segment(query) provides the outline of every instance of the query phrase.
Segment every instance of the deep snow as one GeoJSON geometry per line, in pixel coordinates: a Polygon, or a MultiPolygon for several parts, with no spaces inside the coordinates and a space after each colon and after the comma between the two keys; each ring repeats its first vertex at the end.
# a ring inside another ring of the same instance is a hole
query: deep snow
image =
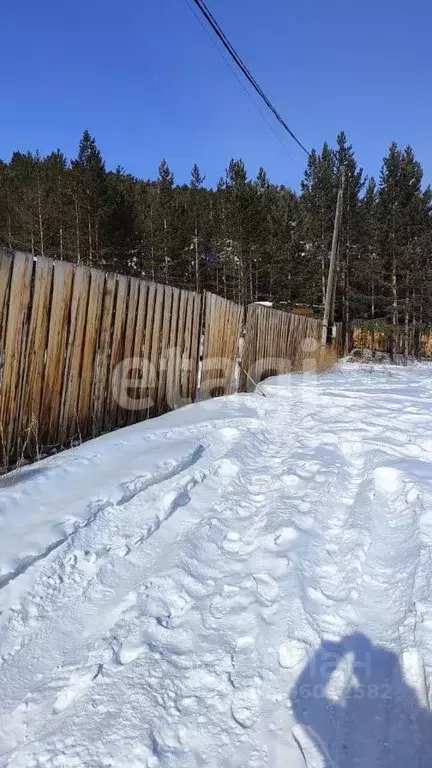
{"type": "Polygon", "coordinates": [[[16,768],[165,768],[316,767],[431,766],[432,698],[432,433],[432,379],[429,365],[406,368],[344,365],[324,376],[284,376],[261,385],[266,394],[238,395],[198,404],[103,437],[0,479],[0,765],[16,768]]]}

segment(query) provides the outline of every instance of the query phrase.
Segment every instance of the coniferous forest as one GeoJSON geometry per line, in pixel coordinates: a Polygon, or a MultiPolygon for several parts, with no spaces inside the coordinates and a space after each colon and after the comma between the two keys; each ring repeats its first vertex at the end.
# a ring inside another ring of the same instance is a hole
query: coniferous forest
{"type": "Polygon", "coordinates": [[[432,322],[432,191],[424,187],[422,167],[409,146],[402,150],[392,143],[382,165],[379,179],[367,178],[343,132],[337,138],[335,149],[324,143],[321,153],[311,152],[299,193],[271,181],[262,167],[255,178],[250,178],[242,160],[231,160],[214,190],[205,186],[205,170],[193,165],[189,184],[177,185],[172,168],[162,159],[156,180],[140,180],[120,169],[108,172],[94,138],[85,130],[75,159],[69,160],[58,150],[43,158],[38,154],[15,152],[9,162],[0,162],[0,246],[63,259],[195,290],[208,290],[240,302],[270,300],[281,306],[308,305],[319,316],[322,307],[332,235],[337,194],[342,164],[346,169],[345,199],[340,238],[336,316],[346,322],[355,318],[382,319],[389,323],[425,325],[432,322]]]}

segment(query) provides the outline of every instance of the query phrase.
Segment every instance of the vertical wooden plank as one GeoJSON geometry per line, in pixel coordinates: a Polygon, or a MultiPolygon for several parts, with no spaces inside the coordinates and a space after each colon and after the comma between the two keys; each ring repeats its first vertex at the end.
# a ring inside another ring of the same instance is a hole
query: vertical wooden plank
{"type": "Polygon", "coordinates": [[[220,303],[223,300],[212,293],[211,300],[211,319],[209,331],[210,333],[210,366],[207,372],[207,395],[212,396],[216,389],[214,385],[218,375],[218,361],[219,357],[218,352],[221,331],[220,316],[220,303]]]}
{"type": "Polygon", "coordinates": [[[184,344],[185,323],[187,300],[187,291],[181,289],[180,294],[178,317],[177,330],[175,349],[174,375],[173,388],[173,394],[174,398],[173,407],[175,408],[179,406],[182,390],[181,390],[184,344]]]}
{"type": "Polygon", "coordinates": [[[230,304],[228,308],[227,326],[226,359],[226,379],[224,389],[224,394],[231,394],[234,390],[234,378],[240,329],[239,324],[239,320],[242,309],[241,305],[230,304]]]}
{"type": "Polygon", "coordinates": [[[272,309],[273,315],[273,320],[275,339],[273,356],[274,355],[271,365],[272,374],[287,373],[287,363],[282,351],[281,343],[281,339],[283,331],[284,321],[284,313],[272,309]]]}
{"type": "Polygon", "coordinates": [[[230,352],[230,319],[232,303],[221,299],[218,302],[218,326],[219,326],[217,338],[217,354],[216,354],[218,374],[220,380],[217,387],[217,394],[220,396],[227,392],[229,373],[232,366],[232,362],[230,352]]]}
{"type": "Polygon", "coordinates": [[[167,410],[167,374],[169,350],[171,323],[171,318],[173,299],[173,290],[170,286],[165,286],[164,297],[164,304],[162,324],[162,330],[160,352],[160,369],[157,394],[156,411],[159,415],[167,410]]]}
{"type": "MultiPolygon", "coordinates": [[[[136,390],[137,399],[141,400],[145,396],[142,385],[143,375],[143,361],[144,343],[146,323],[146,317],[149,288],[149,283],[143,280],[139,280],[139,294],[137,308],[137,314],[133,350],[133,357],[137,363],[136,372],[136,382],[140,381],[140,385],[136,390]]],[[[138,407],[129,413],[128,423],[134,423],[138,421],[142,418],[142,408],[138,407]]]]}
{"type": "Polygon", "coordinates": [[[172,408],[175,406],[174,399],[175,372],[177,351],[176,353],[176,346],[178,322],[180,299],[180,290],[173,287],[170,323],[169,344],[167,355],[167,366],[165,392],[166,403],[168,408],[172,408]]]}
{"type": "Polygon", "coordinates": [[[189,390],[192,401],[195,401],[197,394],[197,385],[200,341],[201,313],[202,303],[201,295],[195,292],[194,299],[191,339],[191,350],[190,355],[191,363],[189,377],[189,390]]]}
{"type": "Polygon", "coordinates": [[[245,309],[243,305],[239,305],[235,313],[234,318],[234,371],[231,392],[237,392],[238,388],[239,378],[238,380],[239,369],[238,367],[240,355],[240,340],[243,327],[244,313],[245,309]]]}
{"type": "Polygon", "coordinates": [[[200,397],[204,398],[208,396],[207,389],[207,383],[209,376],[209,372],[208,367],[211,354],[212,326],[212,305],[213,295],[209,292],[205,292],[204,299],[204,326],[203,330],[204,334],[203,346],[202,365],[200,389],[200,397]]]}
{"type": "Polygon", "coordinates": [[[103,290],[102,309],[102,316],[98,348],[96,354],[92,396],[94,418],[93,419],[93,436],[97,436],[101,434],[104,426],[104,415],[106,400],[110,386],[108,380],[108,375],[114,318],[115,297],[117,282],[117,277],[113,273],[106,276],[103,290]]]}
{"type": "MultiPolygon", "coordinates": [[[[139,279],[131,277],[129,279],[129,292],[127,304],[126,322],[124,332],[123,358],[124,364],[121,368],[121,374],[128,379],[133,379],[138,373],[131,369],[128,362],[133,357],[137,310],[139,294],[139,279]]],[[[136,390],[131,389],[128,396],[130,400],[130,406],[127,408],[120,406],[117,415],[117,426],[121,427],[126,425],[130,419],[131,422],[137,420],[137,413],[134,402],[138,393],[136,390]]]]}
{"type": "Polygon", "coordinates": [[[88,267],[77,266],[75,269],[73,285],[70,318],[65,366],[65,374],[63,384],[59,437],[60,442],[64,445],[74,440],[80,441],[82,437],[81,430],[83,426],[79,421],[78,415],[79,395],[81,379],[87,308],[90,280],[90,271],[88,267]]]}
{"type": "Polygon", "coordinates": [[[52,446],[58,443],[62,391],[63,385],[69,312],[71,303],[74,268],[72,264],[66,262],[54,261],[53,268],[53,278],[46,358],[40,410],[39,432],[41,441],[45,446],[52,446]]]}
{"type": "MultiPolygon", "coordinates": [[[[152,384],[152,376],[150,368],[151,363],[152,337],[156,297],[156,283],[152,282],[148,287],[146,314],[142,356],[143,364],[141,394],[144,399],[152,396],[151,390],[152,384]]],[[[148,403],[146,407],[142,409],[138,415],[140,419],[144,419],[148,418],[150,408],[148,403]]]]}
{"type": "Polygon", "coordinates": [[[47,349],[50,308],[53,278],[53,261],[39,256],[35,266],[33,294],[26,358],[25,372],[23,370],[23,391],[21,423],[17,431],[32,430],[32,449],[39,452],[42,448],[40,430],[40,415],[47,349]]]}
{"type": "MultiPolygon", "coordinates": [[[[203,368],[200,395],[204,397],[209,396],[217,390],[218,394],[227,394],[232,391],[239,340],[243,325],[244,310],[243,306],[212,294],[206,294],[204,311],[205,315],[203,368]]],[[[250,366],[252,357],[252,339],[254,332],[254,326],[252,319],[257,308],[250,306],[248,316],[248,323],[246,329],[246,336],[243,346],[243,361],[247,360],[246,365],[250,366]]],[[[243,373],[240,388],[244,389],[246,385],[246,379],[243,373]]]]}
{"type": "Polygon", "coordinates": [[[203,318],[203,322],[201,331],[202,335],[202,345],[200,367],[200,381],[198,395],[201,398],[206,396],[205,389],[206,378],[207,362],[209,355],[210,326],[209,324],[211,308],[211,294],[207,291],[204,295],[203,318]]]}
{"type": "Polygon", "coordinates": [[[256,351],[254,378],[255,382],[258,384],[262,378],[264,361],[266,354],[266,312],[264,307],[258,305],[257,310],[257,328],[256,351]]]}
{"type": "Polygon", "coordinates": [[[254,352],[256,333],[256,323],[255,319],[256,315],[256,305],[249,305],[247,309],[245,329],[242,351],[241,360],[240,391],[248,391],[250,387],[250,381],[248,377],[254,364],[254,352]]]}
{"type": "MultiPolygon", "coordinates": [[[[0,403],[1,401],[1,393],[3,388],[6,374],[4,367],[4,352],[8,314],[10,285],[12,272],[12,257],[0,250],[0,403]]],[[[6,445],[2,446],[2,443],[5,438],[6,425],[2,426],[2,422],[0,420],[0,465],[4,470],[3,463],[7,465],[6,456],[6,445]]]]}
{"type": "Polygon", "coordinates": [[[137,308],[137,314],[133,350],[133,356],[137,358],[141,358],[143,352],[146,318],[147,303],[149,288],[149,283],[143,280],[139,280],[139,294],[137,308]]]}
{"type": "Polygon", "coordinates": [[[289,337],[290,327],[291,315],[287,313],[284,325],[284,329],[282,341],[282,346],[283,352],[286,357],[288,361],[289,367],[289,371],[293,370],[292,369],[292,362],[291,358],[289,354],[289,337]]]}
{"type": "Polygon", "coordinates": [[[0,395],[0,425],[3,435],[1,440],[3,452],[9,457],[11,452],[16,453],[18,436],[17,431],[17,416],[20,410],[23,373],[27,340],[32,276],[34,263],[34,258],[30,254],[16,253],[13,260],[10,295],[14,299],[9,301],[9,306],[4,346],[2,387],[0,395]]]}
{"type": "Polygon", "coordinates": [[[7,318],[8,299],[9,295],[12,270],[12,257],[3,252],[0,252],[0,372],[2,369],[2,356],[7,318]]]}
{"type": "Polygon", "coordinates": [[[194,297],[193,292],[188,291],[186,307],[185,320],[183,359],[183,366],[181,380],[181,394],[183,401],[190,400],[189,382],[189,378],[191,362],[192,321],[193,317],[194,297]]]}
{"type": "Polygon", "coordinates": [[[275,342],[274,329],[274,323],[275,319],[274,312],[276,311],[270,308],[265,308],[265,321],[266,325],[265,338],[265,347],[264,352],[265,360],[264,364],[265,368],[263,372],[263,378],[267,378],[271,372],[272,362],[274,355],[275,342]]]}
{"type": "Polygon", "coordinates": [[[109,430],[114,429],[117,425],[118,404],[117,400],[122,372],[120,365],[123,359],[124,333],[126,320],[126,313],[128,289],[128,278],[124,276],[119,276],[117,282],[117,288],[115,304],[114,322],[112,336],[111,351],[107,373],[107,381],[106,404],[104,418],[104,429],[109,430]]]}
{"type": "MultiPolygon", "coordinates": [[[[260,312],[259,314],[260,306],[253,306],[253,320],[252,357],[250,370],[248,372],[250,376],[253,372],[253,378],[256,379],[256,367],[258,359],[259,353],[260,322],[260,312]]],[[[253,383],[249,381],[249,386],[253,383]]]]}
{"type": "Polygon", "coordinates": [[[86,438],[95,434],[95,405],[92,399],[96,361],[96,352],[99,342],[99,336],[101,323],[102,303],[105,280],[105,273],[97,269],[90,269],[90,285],[83,343],[83,354],[79,396],[79,401],[77,405],[78,420],[82,437],[86,438]]]}
{"type": "Polygon", "coordinates": [[[157,408],[158,387],[160,372],[160,365],[161,361],[160,352],[160,345],[161,329],[164,305],[164,300],[165,286],[157,283],[154,307],[154,313],[152,333],[150,358],[151,368],[151,380],[149,388],[149,395],[154,404],[150,407],[150,400],[147,410],[148,415],[155,415],[157,408]]]}

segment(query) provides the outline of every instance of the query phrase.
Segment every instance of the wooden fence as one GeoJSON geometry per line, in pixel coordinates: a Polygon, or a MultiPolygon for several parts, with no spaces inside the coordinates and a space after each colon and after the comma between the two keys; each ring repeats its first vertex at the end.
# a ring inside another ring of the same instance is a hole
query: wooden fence
{"type": "Polygon", "coordinates": [[[239,345],[239,341],[244,321],[244,307],[210,293],[205,293],[204,327],[202,365],[200,397],[209,397],[233,393],[236,389],[235,368],[239,345]]]}
{"type": "Polygon", "coordinates": [[[242,362],[242,369],[241,386],[243,390],[252,388],[255,382],[259,382],[268,376],[281,374],[296,370],[305,358],[309,358],[317,349],[320,345],[322,325],[320,320],[314,320],[307,317],[276,310],[257,304],[253,304],[248,307],[242,362]]]}
{"type": "Polygon", "coordinates": [[[70,444],[163,412],[185,401],[191,401],[196,393],[202,297],[198,294],[64,262],[18,253],[13,257],[3,253],[0,263],[0,364],[1,368],[0,413],[2,465],[12,463],[23,453],[27,455],[51,446],[70,444]]]}
{"type": "Polygon", "coordinates": [[[427,358],[432,358],[432,333],[427,331],[423,331],[416,334],[410,325],[407,333],[404,326],[394,330],[390,326],[383,330],[366,328],[359,326],[354,326],[352,334],[352,339],[351,348],[364,349],[369,349],[375,351],[392,353],[395,355],[406,355],[414,357],[427,358]]]}
{"type": "Polygon", "coordinates": [[[21,253],[0,252],[0,469],[9,467],[23,458],[31,458],[60,446],[66,446],[167,411],[194,400],[247,389],[248,375],[257,374],[257,365],[261,366],[259,377],[289,370],[320,338],[321,322],[256,305],[249,307],[245,325],[245,307],[208,293],[203,295],[126,276],[105,273],[99,270],[21,253]],[[239,377],[239,347],[242,351],[243,375],[239,377]]]}

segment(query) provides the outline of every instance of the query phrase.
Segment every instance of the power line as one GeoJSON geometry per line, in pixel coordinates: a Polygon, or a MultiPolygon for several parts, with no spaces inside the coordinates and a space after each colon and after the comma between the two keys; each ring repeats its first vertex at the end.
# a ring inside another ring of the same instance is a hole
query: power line
{"type": "Polygon", "coordinates": [[[309,157],[310,153],[289,127],[283,118],[266,95],[229,40],[204,2],[204,0],[193,0],[193,1],[209,24],[220,41],[231,57],[240,69],[248,81],[259,95],[276,118],[286,131],[309,157]]]}
{"type": "Polygon", "coordinates": [[[206,34],[229,68],[247,96],[253,105],[274,135],[276,139],[295,165],[302,171],[302,168],[281,138],[262,109],[252,95],[249,89],[245,86],[244,81],[240,78],[230,60],[224,53],[220,46],[218,46],[214,38],[200,16],[196,11],[192,3],[195,0],[185,0],[189,8],[206,34]]]}

